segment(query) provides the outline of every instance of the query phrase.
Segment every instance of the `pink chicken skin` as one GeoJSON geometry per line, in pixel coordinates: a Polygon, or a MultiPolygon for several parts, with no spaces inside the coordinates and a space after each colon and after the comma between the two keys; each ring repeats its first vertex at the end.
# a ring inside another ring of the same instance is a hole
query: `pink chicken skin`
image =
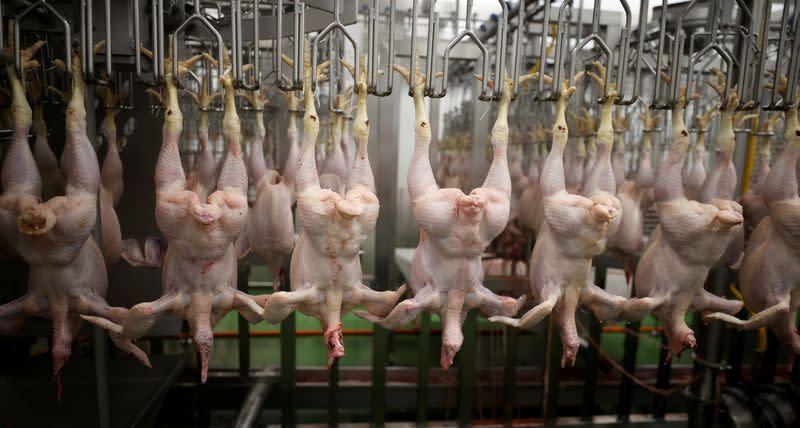
{"type": "MultiPolygon", "coordinates": [[[[540,189],[544,210],[544,221],[537,237],[530,263],[530,282],[536,305],[519,319],[500,316],[490,317],[490,321],[522,328],[530,328],[551,314],[559,329],[563,348],[561,365],[574,364],[579,344],[575,318],[575,313],[579,305],[588,306],[600,320],[614,319],[623,309],[627,299],[610,294],[591,283],[591,258],[603,253],[608,239],[619,225],[621,204],[614,196],[615,186],[613,172],[610,165],[610,146],[613,141],[613,128],[611,122],[611,110],[616,93],[613,87],[603,109],[597,142],[602,148],[601,157],[591,170],[584,196],[568,193],[565,178],[564,152],[568,141],[568,130],[565,117],[566,104],[575,90],[565,79],[561,84],[561,93],[556,105],[555,122],[553,128],[553,145],[543,167],[540,182],[540,189]]],[[[552,82],[550,76],[545,76],[547,81],[552,82]]]]}
{"type": "MultiPolygon", "coordinates": [[[[286,180],[275,169],[268,169],[264,157],[264,146],[265,129],[262,111],[267,103],[267,90],[263,89],[246,97],[256,110],[254,136],[250,144],[250,155],[248,159],[248,168],[251,180],[256,189],[256,199],[248,214],[248,220],[244,231],[237,240],[237,247],[240,258],[250,249],[262,258],[271,272],[275,291],[279,290],[284,278],[283,267],[284,263],[291,255],[295,240],[292,206],[293,183],[286,180]]],[[[290,124],[288,132],[290,139],[296,138],[296,129],[290,124]]]]}
{"type": "MultiPolygon", "coordinates": [[[[628,117],[622,115],[621,107],[617,107],[616,114],[613,122],[616,139],[614,156],[612,160],[612,168],[617,189],[616,196],[620,201],[622,211],[620,224],[616,232],[608,242],[608,249],[625,258],[626,263],[630,263],[631,258],[638,253],[642,245],[643,229],[643,216],[641,210],[641,192],[637,191],[634,182],[625,178],[625,172],[624,157],[626,148],[625,135],[630,122],[628,117]]],[[[626,265],[626,274],[631,270],[626,265]]]]}
{"type": "Polygon", "coordinates": [[[661,165],[654,188],[654,200],[657,207],[660,223],[654,231],[637,267],[634,282],[637,299],[632,300],[622,316],[630,321],[639,320],[651,312],[664,326],[670,352],[679,355],[686,347],[695,348],[696,341],[693,331],[687,326],[684,318],[687,311],[692,309],[702,312],[722,311],[726,313],[736,313],[743,307],[741,302],[724,299],[706,291],[703,287],[710,268],[718,261],[730,243],[741,232],[743,220],[741,206],[732,201],[716,199],[709,205],[686,199],[682,181],[682,168],[689,144],[689,133],[683,122],[683,111],[686,101],[685,87],[673,110],[672,123],[672,138],[668,156],[661,165]]]}
{"type": "MultiPolygon", "coordinates": [[[[768,325],[782,344],[795,356],[800,354],[800,336],[797,329],[797,312],[800,307],[800,200],[796,170],[800,154],[800,124],[798,124],[797,101],[800,96],[800,91],[795,96],[791,108],[785,111],[786,121],[784,136],[784,148],[761,186],[761,190],[769,215],[758,224],[749,239],[740,271],[740,289],[747,308],[757,313],[747,320],[741,320],[726,313],[714,313],[705,317],[706,322],[713,319],[723,320],[747,331],[768,325]]],[[[785,78],[781,78],[781,89],[786,100],[785,78]]]]}
{"type": "Polygon", "coordinates": [[[543,156],[541,152],[546,148],[547,141],[548,137],[544,127],[538,126],[530,133],[530,137],[533,143],[533,150],[528,171],[529,185],[522,192],[519,198],[519,207],[517,221],[522,231],[530,235],[535,238],[544,218],[544,212],[539,193],[541,166],[543,156]]]}
{"type": "MultiPolygon", "coordinates": [[[[302,230],[292,255],[290,275],[291,291],[280,291],[268,296],[263,312],[264,319],[273,324],[278,323],[295,310],[318,319],[322,327],[324,340],[328,353],[328,366],[345,355],[341,317],[358,305],[364,305],[370,313],[380,316],[387,314],[404,292],[404,288],[394,291],[377,292],[363,284],[359,252],[363,243],[375,227],[379,211],[379,202],[375,193],[374,179],[368,156],[369,121],[367,115],[367,90],[365,65],[362,60],[360,78],[356,83],[358,102],[354,130],[356,153],[352,168],[348,173],[345,195],[321,188],[316,166],[315,146],[319,131],[319,120],[314,103],[314,96],[311,86],[311,74],[309,42],[304,55],[304,98],[305,104],[304,129],[295,181],[297,201],[297,216],[302,230]]],[[[343,65],[353,74],[354,66],[342,60],[343,65]]],[[[319,75],[328,66],[323,62],[318,69],[319,75]]]]}
{"type": "Polygon", "coordinates": [[[396,65],[395,69],[403,76],[413,91],[416,118],[415,125],[415,144],[407,180],[413,210],[420,227],[420,242],[413,255],[411,286],[414,297],[399,304],[385,317],[377,317],[362,313],[356,314],[388,328],[396,328],[411,322],[423,311],[438,313],[442,320],[443,331],[440,363],[443,368],[449,368],[463,341],[461,326],[469,310],[478,309],[488,316],[514,316],[526,298],[515,299],[496,295],[483,286],[483,270],[481,256],[491,241],[501,233],[506,226],[510,211],[511,184],[507,158],[508,131],[507,114],[514,82],[504,78],[504,92],[498,106],[497,118],[491,133],[493,160],[483,185],[466,195],[459,189],[449,188],[441,189],[437,186],[429,159],[431,128],[426,114],[422,92],[425,78],[419,69],[411,71],[396,65]]]}
{"type": "MultiPolygon", "coordinates": [[[[12,334],[19,330],[28,316],[48,318],[53,321],[52,353],[54,374],[58,377],[71,352],[71,343],[79,331],[82,315],[95,315],[117,320],[121,318],[125,309],[108,307],[104,299],[108,283],[106,269],[99,247],[91,236],[96,220],[97,200],[100,178],[97,157],[86,133],[85,86],[80,67],[80,55],[73,56],[72,94],[66,113],[66,143],[61,162],[61,171],[66,183],[64,196],[55,196],[43,202],[40,195],[42,182],[28,144],[28,134],[32,121],[31,109],[26,100],[24,90],[13,66],[7,67],[12,93],[13,136],[2,170],[3,193],[0,197],[0,232],[30,266],[28,294],[0,307],[0,334],[12,334]]],[[[45,42],[39,42],[22,52],[23,71],[38,69],[39,63],[32,58],[45,42]]],[[[134,353],[144,364],[150,365],[146,355],[128,340],[116,333],[111,336],[120,348],[134,353]]]]}
{"type": "Polygon", "coordinates": [[[760,136],[763,142],[757,153],[758,169],[756,177],[756,181],[750,189],[741,196],[741,203],[745,220],[745,227],[746,239],[750,236],[758,224],[770,214],[763,197],[762,189],[770,170],[772,143],[772,136],[775,125],[781,118],[781,114],[775,113],[761,126],[761,132],[767,135],[760,136]]]}
{"type": "Polygon", "coordinates": [[[203,78],[200,85],[199,92],[196,94],[190,91],[186,91],[195,103],[199,110],[199,119],[197,129],[197,137],[200,144],[200,151],[196,160],[194,169],[189,174],[187,182],[187,187],[196,193],[201,200],[206,198],[214,190],[217,179],[217,164],[209,138],[208,115],[208,111],[213,101],[218,97],[222,96],[222,92],[218,92],[210,93],[208,87],[208,78],[203,78]]]}
{"type": "MultiPolygon", "coordinates": [[[[83,317],[111,331],[134,340],[143,336],[161,315],[173,312],[189,322],[201,365],[201,382],[206,382],[209,361],[213,347],[213,326],[229,312],[235,309],[252,323],[260,321],[260,307],[254,298],[237,290],[237,253],[233,242],[245,227],[248,209],[246,193],[247,175],[240,144],[240,125],[236,109],[229,62],[226,57],[225,70],[219,81],[225,89],[225,116],[223,122],[223,135],[228,144],[228,150],[215,191],[202,201],[197,193],[188,189],[180,157],[178,143],[182,129],[182,116],[178,102],[177,90],[171,72],[165,78],[163,141],[155,173],[156,189],[156,222],[168,241],[163,270],[163,296],[156,301],[137,304],[129,310],[119,322],[98,317],[83,317]]],[[[179,72],[182,76],[192,64],[203,58],[198,55],[179,64],[179,72]]],[[[166,55],[165,70],[172,70],[170,55],[166,55]]]]}
{"type": "MultiPolygon", "coordinates": [[[[736,204],[741,214],[741,206],[733,200],[737,182],[737,175],[733,160],[733,156],[735,148],[735,136],[733,128],[734,113],[739,104],[736,92],[736,86],[731,91],[724,108],[720,112],[720,126],[716,140],[716,158],[700,190],[698,201],[705,204],[730,202],[736,204]]],[[[727,267],[738,264],[744,247],[744,227],[742,227],[734,239],[715,265],[727,267]]],[[[724,97],[725,91],[726,76],[718,69],[712,69],[719,79],[718,83],[706,81],[720,97],[724,97]]]]}
{"type": "MultiPolygon", "coordinates": [[[[48,200],[55,196],[63,196],[65,189],[65,181],[58,164],[58,161],[48,142],[48,134],[41,97],[43,90],[39,73],[31,73],[28,77],[27,92],[33,105],[33,130],[35,137],[33,148],[33,156],[41,177],[42,185],[42,200],[48,200]]],[[[70,94],[64,94],[54,88],[50,87],[51,91],[62,95],[63,103],[68,104],[71,98],[70,94]]]]}
{"type": "Polygon", "coordinates": [[[116,94],[109,88],[103,87],[96,90],[106,110],[104,118],[100,128],[100,133],[106,141],[107,147],[106,155],[102,165],[100,182],[100,216],[102,231],[102,252],[107,265],[115,264],[123,254],[125,247],[121,235],[121,230],[119,220],[115,208],[121,197],[124,189],[123,180],[123,166],[120,158],[115,119],[119,101],[125,94],[116,94]]]}
{"type": "Polygon", "coordinates": [[[691,165],[683,179],[685,197],[690,200],[699,200],[701,190],[707,176],[707,172],[705,167],[706,157],[706,147],[705,140],[707,131],[711,121],[719,112],[720,105],[718,104],[708,109],[704,114],[695,116],[693,122],[696,134],[696,140],[692,152],[691,165]]]}

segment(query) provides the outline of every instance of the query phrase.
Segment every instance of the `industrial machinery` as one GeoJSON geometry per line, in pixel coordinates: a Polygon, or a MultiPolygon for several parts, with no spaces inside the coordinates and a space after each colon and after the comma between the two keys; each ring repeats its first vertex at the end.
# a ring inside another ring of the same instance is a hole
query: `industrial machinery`
{"type": "Polygon", "coordinates": [[[415,423],[419,425],[788,427],[800,425],[797,312],[800,301],[797,174],[800,86],[800,0],[593,0],[104,0],[1,0],[0,16],[0,154],[3,159],[0,208],[0,426],[231,426],[415,423]]]}

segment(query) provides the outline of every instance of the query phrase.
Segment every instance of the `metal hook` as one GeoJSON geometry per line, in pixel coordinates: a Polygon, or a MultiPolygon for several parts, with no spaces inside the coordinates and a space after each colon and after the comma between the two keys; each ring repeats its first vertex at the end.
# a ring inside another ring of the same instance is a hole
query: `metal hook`
{"type": "Polygon", "coordinates": [[[160,18],[158,13],[160,0],[151,0],[152,18],[151,33],[152,51],[153,55],[152,64],[152,69],[154,79],[152,82],[143,80],[141,52],[140,8],[139,4],[139,0],[133,0],[134,50],[134,58],[136,78],[141,83],[150,86],[157,86],[161,83],[163,72],[163,53],[159,44],[159,40],[163,42],[163,26],[158,23],[164,20],[162,15],[160,18]]]}
{"type": "MultiPolygon", "coordinates": [[[[495,97],[488,87],[489,73],[488,50],[473,30],[471,19],[473,4],[473,0],[467,0],[466,7],[466,19],[465,28],[449,43],[444,52],[442,70],[443,74],[441,90],[437,91],[435,83],[435,64],[433,59],[434,41],[436,37],[435,30],[436,19],[429,19],[429,33],[427,60],[427,80],[425,94],[432,98],[442,98],[447,94],[449,62],[452,49],[464,39],[469,38],[481,52],[482,60],[482,79],[479,99],[483,101],[491,101],[495,97]],[[433,30],[434,35],[430,34],[433,30]]],[[[505,13],[498,24],[498,38],[500,39],[505,32],[505,20],[507,16],[507,8],[501,0],[505,13]]],[[[504,49],[498,52],[498,67],[502,66],[504,49]]],[[[496,78],[501,79],[503,75],[503,69],[499,68],[496,78]]],[[[431,5],[431,18],[434,18],[435,0],[431,5]]],[[[502,94],[502,85],[498,80],[499,93],[502,94]]],[[[496,93],[498,88],[494,88],[496,93]]]]}
{"type": "MultiPolygon", "coordinates": [[[[317,74],[318,50],[320,40],[336,29],[341,34],[351,43],[354,51],[354,60],[353,62],[355,70],[353,78],[356,83],[359,79],[360,72],[359,61],[359,51],[358,42],[340,21],[341,9],[341,0],[334,0],[333,21],[313,39],[311,49],[311,75],[311,79],[312,91],[316,89],[317,81],[317,74]]],[[[333,80],[331,80],[331,85],[334,85],[333,80]]]]}
{"type": "Polygon", "coordinates": [[[662,84],[660,76],[662,69],[662,59],[664,55],[666,41],[667,15],[668,0],[662,0],[661,13],[661,20],[659,30],[659,38],[655,69],[654,90],[652,105],[649,107],[652,109],[672,109],[671,99],[664,102],[661,101],[661,90],[662,84]]]}
{"type": "Polygon", "coordinates": [[[46,8],[56,19],[60,21],[64,29],[65,41],[65,55],[66,73],[72,77],[72,59],[71,36],[70,24],[55,8],[44,0],[39,0],[32,3],[20,13],[13,18],[14,36],[14,64],[16,72],[19,76],[23,76],[21,53],[21,36],[20,21],[28,14],[37,7],[42,6],[46,8]]]}
{"type": "Polygon", "coordinates": [[[283,91],[303,90],[303,65],[305,17],[305,5],[299,0],[294,0],[294,43],[292,80],[288,82],[282,72],[282,49],[283,27],[283,0],[277,0],[276,13],[276,33],[273,62],[273,67],[276,72],[276,87],[283,91]]]}
{"type": "Polygon", "coordinates": [[[257,91],[260,87],[260,52],[258,45],[260,39],[259,24],[260,13],[259,8],[259,0],[252,0],[253,5],[253,42],[255,46],[253,58],[253,83],[245,83],[244,76],[242,53],[243,46],[242,37],[242,19],[241,0],[232,0],[231,6],[232,14],[231,26],[232,36],[232,67],[233,83],[234,87],[251,91],[257,91]]]}
{"type": "MultiPolygon", "coordinates": [[[[412,97],[414,96],[414,84],[410,83],[415,81],[418,56],[416,53],[417,49],[416,45],[418,17],[418,0],[412,0],[412,19],[411,40],[409,60],[410,60],[409,70],[410,74],[410,81],[408,95],[412,97]]],[[[431,60],[426,57],[427,62],[431,60]]]]}
{"type": "MultiPolygon", "coordinates": [[[[522,43],[521,41],[524,36],[523,32],[525,27],[525,13],[526,5],[525,0],[519,0],[518,9],[518,23],[514,38],[514,49],[512,53],[512,70],[511,74],[514,81],[513,92],[510,96],[511,100],[515,100],[519,91],[520,77],[520,71],[519,71],[522,54],[522,43]]],[[[547,28],[546,24],[543,28],[547,28]]]]}
{"type": "Polygon", "coordinates": [[[554,60],[554,74],[550,94],[544,94],[544,75],[546,74],[547,54],[547,48],[546,44],[547,34],[547,28],[550,24],[550,5],[546,2],[544,6],[543,31],[539,62],[540,65],[537,94],[533,97],[534,101],[557,101],[560,97],[560,93],[559,88],[563,66],[562,55],[568,41],[567,35],[569,24],[566,12],[568,6],[571,10],[572,4],[572,0],[564,0],[559,8],[557,24],[556,42],[556,50],[554,60]]]}
{"type": "Polygon", "coordinates": [[[81,31],[82,49],[83,51],[81,56],[84,79],[102,86],[113,86],[112,78],[113,74],[111,52],[112,41],[111,20],[111,0],[104,0],[104,4],[105,8],[104,13],[105,35],[105,71],[107,79],[100,79],[96,78],[94,69],[93,8],[94,0],[87,0],[82,3],[81,10],[82,14],[81,21],[81,31]]]}
{"type": "MultiPolygon", "coordinates": [[[[693,77],[695,64],[699,58],[712,49],[716,51],[727,65],[725,91],[723,96],[721,108],[726,108],[730,92],[733,74],[733,61],[731,56],[727,50],[717,42],[718,28],[718,16],[719,2],[714,0],[712,4],[713,9],[712,20],[712,25],[710,33],[711,40],[710,43],[691,57],[687,73],[687,91],[693,88],[693,77]]],[[[673,106],[678,102],[678,97],[680,81],[681,55],[685,39],[685,35],[681,33],[684,18],[695,4],[697,0],[692,0],[681,12],[677,21],[675,46],[673,54],[672,75],[670,87],[670,99],[673,106]]]]}
{"type": "Polygon", "coordinates": [[[391,94],[393,89],[393,74],[392,65],[395,60],[395,18],[396,0],[390,0],[389,5],[389,26],[388,65],[386,70],[387,78],[387,83],[385,91],[379,91],[377,81],[379,72],[377,62],[378,58],[377,27],[377,22],[379,15],[378,6],[379,0],[373,0],[372,5],[369,9],[368,30],[368,46],[369,54],[367,58],[368,82],[368,93],[380,97],[385,97],[391,94]]]}
{"type": "MultiPolygon", "coordinates": [[[[575,71],[576,61],[576,57],[578,53],[588,42],[593,41],[601,48],[606,55],[606,72],[603,96],[597,102],[602,103],[608,99],[611,79],[611,75],[613,71],[613,53],[603,39],[599,34],[600,0],[595,0],[594,5],[592,25],[592,33],[580,40],[571,51],[570,66],[570,72],[568,78],[568,86],[572,86],[575,71]]],[[[630,22],[629,9],[628,11],[628,28],[622,32],[629,30],[630,22]]],[[[628,5],[622,0],[621,0],[626,7],[628,5]]],[[[619,74],[624,74],[621,69],[619,74]]]]}
{"type": "MultiPolygon", "coordinates": [[[[790,16],[788,2],[783,3],[783,7],[777,53],[775,65],[775,71],[772,82],[772,92],[769,103],[762,108],[767,111],[776,110],[786,110],[792,103],[791,99],[794,95],[794,86],[796,86],[796,74],[794,68],[797,68],[797,60],[795,53],[790,60],[789,77],[791,78],[787,83],[787,89],[786,96],[790,99],[778,100],[779,92],[778,90],[781,73],[781,61],[784,57],[784,50],[786,46],[787,33],[789,33],[789,22],[790,16]]],[[[793,52],[798,47],[796,29],[793,44],[793,52]]],[[[767,6],[769,11],[773,1],[767,0],[767,6]]],[[[796,13],[800,8],[800,4],[796,4],[795,9],[796,13]]],[[[769,16],[767,13],[767,25],[769,25],[769,16]]],[[[797,18],[794,25],[798,25],[797,18]]]]}
{"type": "Polygon", "coordinates": [[[172,78],[176,85],[179,85],[178,54],[178,45],[177,41],[180,35],[188,26],[191,21],[196,20],[203,24],[212,34],[216,38],[217,44],[217,61],[220,72],[220,75],[223,71],[224,65],[224,55],[223,51],[224,47],[224,42],[222,37],[218,31],[213,26],[198,10],[195,10],[194,14],[188,18],[174,31],[171,42],[172,58],[172,78]]]}

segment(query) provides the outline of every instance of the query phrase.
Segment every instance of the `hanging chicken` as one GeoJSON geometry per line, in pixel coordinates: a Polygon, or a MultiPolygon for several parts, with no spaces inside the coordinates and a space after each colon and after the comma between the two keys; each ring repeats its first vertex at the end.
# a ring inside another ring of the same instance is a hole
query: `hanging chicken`
{"type": "Polygon", "coordinates": [[[636,186],[642,194],[642,211],[647,212],[651,207],[653,203],[653,190],[655,182],[655,174],[653,168],[653,161],[655,149],[652,143],[653,135],[660,119],[660,115],[651,113],[648,106],[644,104],[643,111],[640,115],[643,125],[642,143],[639,148],[637,170],[634,178],[634,182],[636,186]]]}
{"type": "Polygon", "coordinates": [[[667,337],[669,350],[673,354],[679,354],[687,347],[693,348],[697,345],[694,333],[687,325],[684,318],[687,311],[692,309],[702,312],[721,311],[727,313],[737,313],[742,307],[741,302],[724,299],[705,290],[704,284],[710,268],[717,262],[729,245],[741,231],[743,220],[740,204],[729,200],[715,199],[709,205],[685,199],[682,180],[683,163],[689,147],[689,133],[683,121],[683,113],[687,98],[684,87],[672,112],[672,137],[667,158],[661,164],[654,188],[654,198],[660,221],[659,226],[654,230],[637,266],[634,283],[637,299],[630,302],[623,316],[630,321],[639,320],[650,312],[662,323],[667,337]]]}
{"type": "MultiPolygon", "coordinates": [[[[42,181],[42,200],[48,200],[55,196],[64,195],[65,187],[65,181],[58,164],[58,161],[49,144],[47,126],[44,116],[44,109],[42,103],[43,90],[40,73],[29,73],[27,92],[33,104],[33,130],[35,137],[33,148],[33,156],[42,181]]],[[[65,94],[50,86],[51,91],[62,96],[63,104],[68,104],[71,98],[71,94],[65,94]]]]}
{"type": "Polygon", "coordinates": [[[213,153],[213,149],[209,139],[209,129],[208,112],[215,99],[221,96],[223,92],[219,91],[212,93],[209,92],[209,83],[210,77],[202,76],[200,83],[200,87],[197,93],[187,90],[184,91],[189,94],[197,107],[199,112],[199,116],[197,128],[197,137],[200,146],[200,150],[195,161],[194,167],[187,176],[187,188],[195,192],[201,200],[205,199],[215,188],[217,177],[217,163],[213,153]]]}
{"type": "MultiPolygon", "coordinates": [[[[293,183],[286,180],[275,169],[268,169],[264,157],[263,141],[266,131],[264,125],[263,110],[267,102],[267,89],[247,94],[246,98],[255,109],[255,131],[250,146],[250,155],[248,159],[249,173],[256,191],[256,199],[249,211],[247,225],[237,241],[237,247],[240,257],[251,249],[264,260],[272,275],[274,290],[279,290],[284,278],[283,265],[291,255],[295,240],[292,207],[293,183]]],[[[290,124],[289,130],[290,134],[295,130],[290,124]]]]}
{"type": "MultiPolygon", "coordinates": [[[[604,104],[597,141],[603,151],[600,159],[590,173],[585,192],[589,197],[568,193],[565,180],[564,152],[568,141],[568,130],[565,117],[566,104],[575,90],[565,79],[561,84],[560,96],[556,103],[556,108],[552,147],[544,165],[540,180],[540,190],[546,216],[537,237],[530,263],[530,283],[537,304],[519,319],[499,316],[491,317],[490,321],[529,329],[551,313],[560,331],[563,350],[561,364],[574,363],[579,344],[574,314],[580,304],[587,306],[602,320],[615,318],[623,309],[626,299],[608,293],[593,284],[591,274],[591,258],[604,252],[608,237],[619,224],[620,202],[613,196],[615,185],[608,152],[613,141],[613,128],[611,122],[611,111],[616,94],[615,88],[609,88],[609,95],[604,104]]],[[[582,72],[574,78],[575,82],[582,76],[582,72]]],[[[547,81],[552,85],[552,78],[545,76],[547,81]]]]}
{"type": "Polygon", "coordinates": [[[764,201],[762,189],[770,170],[773,132],[776,124],[781,118],[780,113],[774,113],[760,126],[762,144],[757,153],[758,170],[755,179],[755,183],[741,196],[741,203],[745,220],[745,229],[746,237],[750,236],[757,225],[769,214],[768,209],[764,201]]]}
{"type": "MultiPolygon", "coordinates": [[[[247,188],[247,175],[240,143],[240,126],[235,104],[235,91],[233,87],[229,61],[226,56],[220,82],[225,91],[225,115],[223,121],[223,134],[228,146],[228,153],[222,166],[216,188],[206,199],[201,199],[197,193],[189,189],[181,162],[178,143],[182,129],[182,115],[178,101],[177,87],[173,79],[185,75],[189,67],[204,57],[200,54],[178,64],[179,76],[172,76],[172,56],[168,53],[165,63],[165,91],[163,97],[165,113],[161,148],[155,174],[156,188],[156,222],[169,243],[164,261],[162,285],[164,293],[157,301],[135,304],[120,321],[94,317],[84,318],[113,332],[135,340],[145,335],[159,317],[167,313],[175,313],[189,322],[195,347],[200,357],[201,382],[205,383],[214,339],[212,328],[229,312],[235,310],[254,323],[261,319],[260,307],[255,298],[237,290],[237,253],[233,243],[245,226],[248,209],[246,192],[247,188]]],[[[206,57],[214,66],[219,67],[213,59],[206,57]]]]}
{"type": "MultiPolygon", "coordinates": [[[[356,314],[387,328],[397,328],[414,320],[422,311],[438,313],[442,320],[442,342],[440,363],[443,368],[449,368],[463,341],[461,326],[469,310],[476,308],[488,316],[514,316],[526,298],[515,299],[496,295],[484,286],[481,256],[491,241],[503,231],[509,218],[511,186],[507,160],[508,127],[507,116],[515,81],[507,78],[502,81],[504,91],[498,106],[497,118],[491,133],[493,157],[490,169],[482,186],[465,195],[460,189],[437,187],[429,159],[431,129],[424,106],[423,89],[425,77],[418,68],[412,71],[396,65],[395,69],[402,75],[412,90],[415,109],[415,145],[408,173],[408,187],[416,220],[420,226],[420,242],[413,255],[411,286],[414,297],[399,304],[384,318],[360,312],[356,314]]],[[[528,80],[532,76],[525,76],[519,81],[528,80]]],[[[492,87],[502,82],[489,82],[492,87]]]]}
{"type": "Polygon", "coordinates": [[[696,115],[693,119],[696,137],[695,145],[691,151],[691,163],[683,179],[686,198],[690,200],[699,200],[701,188],[706,178],[707,174],[705,166],[707,153],[705,143],[705,136],[712,119],[719,113],[720,103],[710,107],[704,114],[696,115]]]}
{"type": "MultiPolygon", "coordinates": [[[[280,291],[268,296],[263,312],[264,319],[273,324],[278,323],[295,310],[318,319],[322,327],[324,340],[328,353],[328,365],[344,356],[345,350],[343,341],[341,317],[358,305],[364,305],[371,314],[382,316],[388,313],[404,292],[404,286],[395,291],[376,292],[363,284],[359,250],[376,225],[379,209],[379,202],[375,194],[374,179],[368,156],[369,121],[367,115],[367,91],[365,63],[361,60],[359,78],[356,83],[357,106],[353,132],[356,143],[355,161],[347,177],[345,195],[320,187],[314,152],[319,129],[319,120],[314,103],[314,95],[311,85],[310,51],[307,43],[304,58],[304,99],[305,103],[304,128],[295,183],[297,198],[297,214],[301,232],[292,256],[290,276],[291,291],[280,291]]],[[[342,64],[354,75],[355,67],[342,60],[342,64]]],[[[318,75],[328,66],[328,62],[318,65],[318,75]]]]}
{"type": "MultiPolygon", "coordinates": [[[[42,182],[28,143],[28,135],[32,122],[32,111],[26,99],[21,80],[12,64],[6,68],[12,92],[13,131],[11,143],[4,161],[2,172],[3,193],[0,197],[0,232],[30,266],[28,294],[0,307],[0,333],[6,334],[18,332],[28,317],[50,318],[54,324],[51,349],[54,373],[57,379],[71,352],[71,343],[78,333],[83,315],[94,315],[120,321],[125,309],[109,307],[104,299],[108,283],[106,269],[100,249],[91,235],[96,221],[100,173],[95,151],[86,134],[85,86],[80,55],[75,53],[72,59],[72,91],[66,114],[66,141],[60,167],[65,181],[65,194],[41,201],[42,182]]],[[[38,68],[40,63],[32,58],[44,44],[41,40],[21,53],[23,73],[38,68]]],[[[112,338],[119,347],[131,352],[145,364],[150,365],[146,355],[130,341],[113,333],[112,338]]],[[[94,50],[103,49],[103,41],[94,50]]]]}
{"type": "MultiPolygon", "coordinates": [[[[786,123],[784,134],[784,148],[761,186],[761,190],[769,215],[758,224],[749,239],[740,271],[740,289],[747,308],[757,313],[747,320],[742,320],[730,315],[735,312],[715,313],[703,318],[707,321],[716,319],[731,323],[741,329],[750,330],[768,325],[780,342],[795,356],[800,354],[800,336],[797,329],[797,312],[800,307],[800,222],[800,201],[796,171],[800,157],[800,124],[798,120],[798,102],[800,95],[798,90],[785,113],[786,123]]],[[[785,77],[782,78],[777,89],[782,93],[784,100],[788,100],[785,77]]]]}

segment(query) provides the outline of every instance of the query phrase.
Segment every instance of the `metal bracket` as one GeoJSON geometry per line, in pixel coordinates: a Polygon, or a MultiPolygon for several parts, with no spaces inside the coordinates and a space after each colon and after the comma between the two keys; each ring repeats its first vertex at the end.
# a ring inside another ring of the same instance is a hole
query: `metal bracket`
{"type": "Polygon", "coordinates": [[[274,50],[273,66],[276,73],[276,87],[283,91],[288,91],[303,90],[304,27],[305,29],[305,6],[303,2],[299,0],[294,0],[294,51],[292,80],[288,82],[282,72],[282,49],[283,27],[283,0],[277,0],[276,13],[276,25],[277,27],[274,50]]]}
{"type": "Polygon", "coordinates": [[[140,83],[150,86],[158,86],[162,83],[164,74],[163,65],[163,43],[164,39],[163,14],[163,7],[162,0],[151,0],[151,7],[153,12],[151,30],[152,54],[153,52],[152,67],[152,71],[154,79],[150,82],[143,79],[141,52],[140,12],[139,0],[133,0],[134,52],[134,57],[135,71],[137,79],[140,83]]]}
{"type": "Polygon", "coordinates": [[[231,4],[232,20],[231,24],[232,46],[232,66],[233,84],[235,88],[251,91],[257,91],[260,87],[260,50],[258,44],[260,39],[259,32],[259,0],[252,0],[253,20],[253,43],[255,44],[253,58],[253,83],[246,83],[244,80],[244,66],[242,56],[243,45],[241,27],[242,29],[242,19],[241,0],[232,0],[231,4]]]}
{"type": "MultiPolygon", "coordinates": [[[[351,43],[354,53],[354,73],[353,78],[354,82],[358,82],[360,73],[359,60],[359,51],[358,42],[340,21],[341,7],[341,0],[334,0],[334,6],[333,21],[313,39],[311,49],[311,79],[312,91],[316,89],[318,76],[317,75],[318,51],[319,43],[326,35],[330,34],[329,38],[332,43],[331,53],[332,69],[336,60],[333,50],[335,38],[336,30],[346,38],[351,43]]],[[[335,82],[332,75],[331,77],[329,91],[329,101],[332,111],[340,113],[343,111],[335,108],[335,82]]]]}
{"type": "Polygon", "coordinates": [[[508,8],[504,1],[500,0],[503,12],[498,22],[495,77],[498,81],[493,92],[488,88],[489,72],[489,55],[488,50],[472,28],[471,18],[473,5],[473,0],[467,0],[465,29],[455,36],[445,49],[443,59],[443,75],[441,89],[437,91],[435,82],[436,76],[435,64],[433,58],[435,42],[437,38],[438,15],[435,11],[435,1],[431,1],[431,8],[429,13],[428,34],[428,41],[425,95],[434,98],[443,98],[447,92],[450,56],[452,49],[464,39],[469,38],[481,52],[482,60],[482,73],[483,77],[479,99],[483,101],[489,101],[499,99],[503,92],[503,86],[500,82],[504,75],[504,65],[506,48],[505,39],[508,12],[508,8]]]}
{"type": "Polygon", "coordinates": [[[81,27],[82,54],[81,57],[83,74],[85,80],[103,86],[113,86],[113,77],[111,51],[112,41],[111,18],[111,0],[104,0],[105,42],[106,40],[105,55],[105,67],[106,79],[100,79],[96,78],[94,69],[93,8],[94,0],[86,0],[81,3],[81,17],[80,21],[81,27]]]}
{"type": "Polygon", "coordinates": [[[41,6],[47,9],[63,26],[65,38],[65,57],[66,73],[72,77],[72,59],[71,36],[71,31],[69,22],[51,5],[45,0],[39,0],[32,3],[20,13],[13,18],[14,38],[14,64],[17,74],[22,78],[23,72],[22,68],[21,49],[21,36],[20,21],[28,14],[37,7],[41,6]]]}
{"type": "Polygon", "coordinates": [[[189,17],[174,31],[171,42],[172,58],[172,77],[173,81],[176,85],[180,85],[178,73],[178,40],[179,36],[188,26],[192,21],[197,20],[209,30],[215,38],[217,43],[217,56],[218,68],[220,75],[223,73],[224,63],[224,40],[220,34],[207,19],[196,9],[194,14],[189,17]]]}
{"type": "Polygon", "coordinates": [[[391,94],[393,89],[393,74],[392,66],[395,60],[395,18],[396,0],[389,0],[389,38],[388,55],[389,59],[386,71],[387,77],[387,82],[386,89],[382,91],[378,90],[378,69],[377,60],[378,56],[377,27],[377,22],[379,14],[378,8],[379,0],[373,0],[372,5],[369,9],[368,30],[368,46],[369,54],[367,58],[368,82],[368,93],[380,97],[385,97],[391,94]]]}

